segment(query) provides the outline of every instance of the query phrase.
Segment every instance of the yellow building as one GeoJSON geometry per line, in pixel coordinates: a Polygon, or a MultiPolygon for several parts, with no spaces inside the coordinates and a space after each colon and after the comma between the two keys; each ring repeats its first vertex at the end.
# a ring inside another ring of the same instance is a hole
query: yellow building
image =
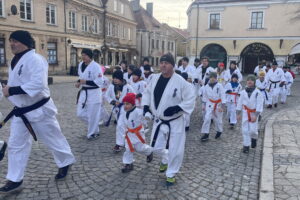
{"type": "Polygon", "coordinates": [[[254,67],[262,60],[271,61],[276,59],[280,66],[287,62],[300,62],[300,45],[300,0],[203,0],[197,0],[192,3],[187,11],[188,17],[188,29],[190,36],[188,40],[187,54],[191,58],[207,56],[210,57],[212,66],[216,66],[217,62],[222,61],[228,64],[230,61],[234,60],[238,62],[241,69],[244,73],[253,73],[254,67]]]}

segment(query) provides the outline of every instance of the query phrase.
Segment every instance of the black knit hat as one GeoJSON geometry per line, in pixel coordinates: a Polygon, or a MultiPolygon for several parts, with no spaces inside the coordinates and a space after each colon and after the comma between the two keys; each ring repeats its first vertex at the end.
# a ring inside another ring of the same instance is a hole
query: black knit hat
{"type": "Polygon", "coordinates": [[[93,58],[93,54],[92,50],[85,48],[83,49],[82,50],[81,54],[85,54],[91,58],[92,59],[93,58]]]}
{"type": "Polygon", "coordinates": [[[123,80],[123,72],[120,70],[116,70],[113,74],[112,76],[114,80],[114,78],[121,80],[122,82],[123,80]]]}
{"type": "Polygon", "coordinates": [[[146,56],[143,60],[143,62],[149,62],[149,58],[147,57],[146,56]]]}
{"type": "Polygon", "coordinates": [[[182,74],[181,72],[181,76],[186,80],[188,79],[188,73],[184,72],[182,74]]]}
{"type": "Polygon", "coordinates": [[[173,68],[175,65],[175,61],[173,55],[169,53],[168,53],[164,55],[160,58],[160,62],[164,62],[163,61],[170,63],[172,66],[173,64],[173,68]]]}
{"type": "Polygon", "coordinates": [[[151,70],[151,66],[149,65],[144,65],[144,70],[149,71],[151,70]]]}
{"type": "Polygon", "coordinates": [[[10,39],[14,39],[20,42],[25,45],[29,48],[34,48],[35,44],[34,40],[31,35],[28,31],[19,30],[12,32],[9,38],[10,39]]]}
{"type": "Polygon", "coordinates": [[[234,78],[239,79],[238,75],[235,73],[233,73],[231,77],[232,80],[234,78]]]}
{"type": "Polygon", "coordinates": [[[237,64],[237,62],[235,61],[231,61],[230,64],[238,65],[237,64]]]}
{"type": "Polygon", "coordinates": [[[135,68],[132,73],[132,75],[137,75],[135,76],[141,77],[142,72],[139,68],[135,68]]]}
{"type": "Polygon", "coordinates": [[[199,58],[195,58],[194,61],[195,62],[200,63],[201,62],[199,58]]]}

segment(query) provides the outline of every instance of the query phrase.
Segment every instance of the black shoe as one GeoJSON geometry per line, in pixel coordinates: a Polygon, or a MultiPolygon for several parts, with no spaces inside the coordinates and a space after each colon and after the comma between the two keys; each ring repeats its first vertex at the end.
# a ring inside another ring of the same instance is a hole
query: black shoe
{"type": "Polygon", "coordinates": [[[249,146],[244,146],[243,149],[243,153],[249,153],[249,146]]]}
{"type": "Polygon", "coordinates": [[[55,176],[55,180],[64,180],[68,174],[69,169],[71,168],[71,165],[67,165],[67,166],[60,168],[59,169],[57,175],[55,176]]]}
{"type": "Polygon", "coordinates": [[[99,138],[100,134],[93,134],[87,139],[90,140],[95,140],[99,138]]]}
{"type": "Polygon", "coordinates": [[[216,137],[215,135],[215,139],[217,139],[221,136],[222,132],[217,132],[216,137]]]}
{"type": "Polygon", "coordinates": [[[268,109],[272,109],[272,105],[268,105],[267,107],[268,109]]]}
{"type": "Polygon", "coordinates": [[[255,148],[257,145],[257,139],[252,138],[251,141],[251,148],[255,148]]]}
{"type": "Polygon", "coordinates": [[[261,115],[259,115],[258,120],[260,122],[262,118],[261,115]]]}
{"type": "Polygon", "coordinates": [[[189,127],[185,127],[185,131],[189,131],[189,127]]]}
{"type": "Polygon", "coordinates": [[[114,124],[117,124],[117,120],[114,120],[114,124]]]}
{"type": "Polygon", "coordinates": [[[0,161],[2,161],[5,155],[5,152],[7,147],[7,143],[5,142],[4,142],[1,148],[0,153],[0,161]]]}
{"type": "Polygon", "coordinates": [[[276,104],[275,102],[274,107],[277,108],[277,103],[276,104]]]}
{"type": "Polygon", "coordinates": [[[153,154],[152,152],[150,155],[148,155],[146,160],[149,164],[153,159],[153,154]]]}
{"type": "Polygon", "coordinates": [[[13,182],[8,180],[4,186],[0,188],[0,194],[8,194],[22,189],[21,186],[23,182],[23,180],[19,182],[13,182]]]}
{"type": "Polygon", "coordinates": [[[201,137],[201,141],[204,142],[208,140],[209,138],[209,134],[205,134],[201,137]]]}
{"type": "Polygon", "coordinates": [[[124,168],[121,169],[122,173],[127,173],[133,170],[133,164],[125,164],[124,168]]]}
{"type": "Polygon", "coordinates": [[[212,125],[214,121],[212,120],[214,119],[211,119],[211,123],[212,125]]]}
{"type": "Polygon", "coordinates": [[[119,153],[121,150],[121,146],[117,145],[116,144],[114,148],[113,149],[113,150],[115,153],[119,153]]]}

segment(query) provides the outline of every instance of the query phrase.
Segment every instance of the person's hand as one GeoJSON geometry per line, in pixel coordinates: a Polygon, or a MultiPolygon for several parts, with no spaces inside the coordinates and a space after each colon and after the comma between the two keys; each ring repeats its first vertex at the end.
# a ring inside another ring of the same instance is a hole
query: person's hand
{"type": "Polygon", "coordinates": [[[80,79],[80,84],[86,84],[86,80],[80,79]]]}
{"type": "Polygon", "coordinates": [[[218,110],[218,112],[223,112],[224,111],[222,107],[219,107],[218,110]]]}
{"type": "Polygon", "coordinates": [[[254,122],[252,123],[256,122],[257,118],[255,115],[253,116],[251,116],[251,122],[254,122]]]}
{"type": "Polygon", "coordinates": [[[9,89],[10,87],[6,85],[3,85],[3,89],[2,90],[3,94],[5,97],[9,97],[10,96],[9,93],[9,89]]]}
{"type": "Polygon", "coordinates": [[[120,102],[116,101],[115,105],[118,106],[120,105],[120,102]]]}
{"type": "Polygon", "coordinates": [[[75,85],[76,88],[79,88],[81,84],[79,83],[81,82],[76,82],[75,85]]]}

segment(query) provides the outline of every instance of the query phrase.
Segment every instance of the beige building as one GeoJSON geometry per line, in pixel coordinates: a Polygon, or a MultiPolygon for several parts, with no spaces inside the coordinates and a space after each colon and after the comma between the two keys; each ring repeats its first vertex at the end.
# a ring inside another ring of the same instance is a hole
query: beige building
{"type": "Polygon", "coordinates": [[[192,3],[187,11],[188,17],[188,29],[190,36],[188,42],[187,54],[191,58],[207,56],[211,58],[211,64],[215,67],[218,61],[222,61],[228,63],[232,60],[239,61],[239,66],[244,73],[253,73],[253,70],[260,60],[270,61],[274,59],[281,65],[288,61],[291,62],[300,62],[300,6],[300,0],[211,0],[197,0],[192,3]]]}
{"type": "Polygon", "coordinates": [[[147,9],[145,10],[140,4],[140,0],[132,0],[131,4],[137,24],[137,30],[136,34],[137,40],[137,50],[138,54],[137,59],[138,64],[141,64],[144,58],[149,58],[150,64],[154,66],[158,66],[159,62],[159,58],[164,54],[168,52],[172,53],[175,57],[175,38],[168,29],[165,27],[153,17],[153,3],[147,3],[147,9]]]}

